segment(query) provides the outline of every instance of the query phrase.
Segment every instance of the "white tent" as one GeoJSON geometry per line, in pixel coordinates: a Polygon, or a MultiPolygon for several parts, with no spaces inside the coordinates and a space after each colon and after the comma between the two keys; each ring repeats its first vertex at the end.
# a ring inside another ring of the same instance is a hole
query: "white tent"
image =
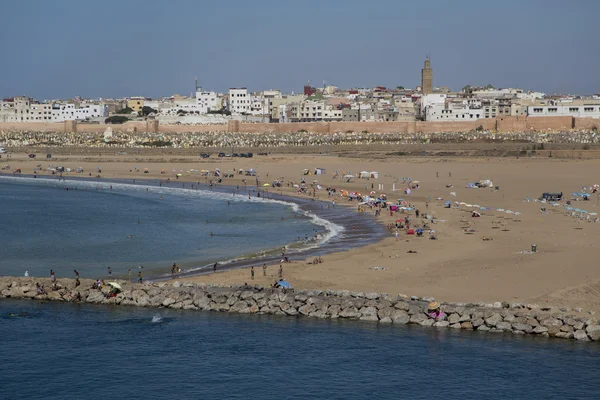
{"type": "Polygon", "coordinates": [[[376,171],[372,171],[370,174],[370,178],[373,178],[378,179],[379,177],[379,173],[376,171]]]}
{"type": "Polygon", "coordinates": [[[368,171],[361,171],[359,175],[359,178],[369,178],[370,175],[368,171]]]}

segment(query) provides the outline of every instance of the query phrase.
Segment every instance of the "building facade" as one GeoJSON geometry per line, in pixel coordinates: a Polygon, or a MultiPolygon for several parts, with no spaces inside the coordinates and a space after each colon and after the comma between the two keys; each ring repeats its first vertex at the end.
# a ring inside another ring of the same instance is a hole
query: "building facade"
{"type": "Polygon", "coordinates": [[[229,110],[232,115],[240,115],[249,113],[251,106],[251,100],[247,88],[230,88],[229,91],[229,104],[228,102],[229,110]]]}
{"type": "Polygon", "coordinates": [[[216,92],[208,91],[196,91],[196,102],[197,108],[200,113],[205,114],[211,111],[216,111],[220,109],[219,104],[219,100],[218,96],[216,92]]]}

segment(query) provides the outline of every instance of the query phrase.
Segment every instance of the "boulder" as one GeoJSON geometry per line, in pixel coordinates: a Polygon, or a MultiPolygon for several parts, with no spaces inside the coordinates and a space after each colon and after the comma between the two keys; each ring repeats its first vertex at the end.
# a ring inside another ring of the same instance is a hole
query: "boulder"
{"type": "Polygon", "coordinates": [[[395,309],[391,307],[386,307],[388,308],[379,308],[377,316],[378,314],[379,319],[388,318],[392,319],[391,318],[392,314],[396,311],[395,309]]]}
{"type": "Polygon", "coordinates": [[[512,326],[510,322],[503,321],[496,324],[496,329],[504,331],[508,331],[512,330],[512,326]]]}
{"type": "MultiPolygon", "coordinates": [[[[473,324],[469,321],[465,321],[460,324],[461,329],[472,330],[473,328],[473,324]]],[[[483,321],[482,322],[483,324],[483,321]]]]}
{"type": "Polygon", "coordinates": [[[396,309],[408,311],[410,307],[408,303],[401,301],[400,301],[395,304],[394,305],[394,306],[396,309]]]}
{"type": "Polygon", "coordinates": [[[448,327],[450,325],[448,321],[438,321],[433,324],[434,327],[448,327]]]}
{"type": "Polygon", "coordinates": [[[583,341],[590,341],[590,339],[584,330],[576,330],[574,333],[574,337],[576,340],[583,341]]]}
{"type": "Polygon", "coordinates": [[[528,334],[532,333],[533,331],[533,327],[530,325],[523,323],[513,323],[512,326],[513,329],[516,330],[522,331],[528,334]]]}
{"type": "Polygon", "coordinates": [[[410,321],[410,317],[406,311],[402,310],[395,310],[391,316],[392,321],[396,324],[406,324],[410,321]]]}
{"type": "Polygon", "coordinates": [[[490,329],[489,327],[484,324],[483,324],[477,327],[478,332],[479,331],[489,331],[490,329]]]}
{"type": "Polygon", "coordinates": [[[384,317],[386,318],[382,318],[378,321],[381,323],[392,323],[392,319],[389,317],[384,317]]]}
{"type": "Polygon", "coordinates": [[[559,326],[559,327],[563,325],[562,321],[556,318],[555,318],[549,317],[551,318],[547,318],[540,321],[540,325],[547,327],[555,326],[559,326]]]}
{"type": "Polygon", "coordinates": [[[460,323],[457,323],[449,325],[450,328],[459,329],[463,328],[462,327],[460,323]]]}
{"type": "Polygon", "coordinates": [[[423,321],[428,319],[428,317],[422,313],[418,314],[415,314],[411,316],[410,315],[409,323],[414,324],[418,324],[422,322],[423,321]]]}
{"type": "Polygon", "coordinates": [[[600,340],[600,325],[590,325],[586,327],[586,332],[590,339],[596,341],[600,340]]]}
{"type": "Polygon", "coordinates": [[[533,327],[539,326],[539,322],[535,318],[531,317],[529,317],[526,322],[527,324],[532,326],[533,327]]]}
{"type": "Polygon", "coordinates": [[[432,319],[426,318],[428,319],[422,320],[424,321],[419,322],[419,325],[424,326],[431,326],[436,322],[432,319]]]}
{"type": "Polygon", "coordinates": [[[365,296],[366,299],[371,300],[376,300],[380,298],[380,295],[377,293],[367,293],[365,296]]]}
{"type": "Polygon", "coordinates": [[[471,315],[468,313],[464,313],[462,314],[461,314],[458,322],[463,323],[461,322],[466,322],[471,321],[471,315]]]}
{"type": "Polygon", "coordinates": [[[356,318],[360,317],[360,314],[357,309],[353,306],[345,308],[337,315],[342,318],[356,318]]]}
{"type": "Polygon", "coordinates": [[[501,315],[497,313],[493,313],[493,314],[486,319],[485,318],[485,323],[489,326],[495,326],[500,322],[502,321],[502,317],[501,315]]]}
{"type": "Polygon", "coordinates": [[[455,313],[448,315],[448,320],[449,324],[454,324],[459,322],[460,320],[460,315],[455,313]]]}
{"type": "Polygon", "coordinates": [[[376,308],[374,307],[363,307],[360,311],[361,315],[360,319],[362,320],[371,321],[377,321],[379,320],[378,316],[378,312],[376,308]]]}
{"type": "Polygon", "coordinates": [[[572,332],[560,332],[555,335],[556,338],[561,338],[570,339],[574,337],[574,333],[572,332]]]}
{"type": "Polygon", "coordinates": [[[410,315],[423,314],[424,310],[424,307],[415,305],[410,305],[409,309],[408,310],[408,314],[410,315]]]}
{"type": "Polygon", "coordinates": [[[312,304],[306,304],[302,306],[301,305],[298,309],[298,312],[303,315],[308,315],[317,310],[316,309],[312,304]]]}
{"type": "Polygon", "coordinates": [[[484,320],[481,318],[479,318],[472,321],[472,325],[474,328],[478,328],[480,326],[484,324],[484,320]]]}

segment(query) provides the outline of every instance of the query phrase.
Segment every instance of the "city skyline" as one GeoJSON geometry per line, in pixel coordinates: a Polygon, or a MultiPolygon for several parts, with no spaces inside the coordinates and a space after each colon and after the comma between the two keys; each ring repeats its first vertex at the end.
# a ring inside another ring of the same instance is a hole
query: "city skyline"
{"type": "Polygon", "coordinates": [[[273,89],[298,93],[306,82],[319,87],[323,82],[343,88],[384,86],[413,88],[420,85],[420,73],[425,55],[430,55],[434,72],[433,87],[447,86],[456,91],[468,84],[521,88],[549,93],[593,94],[600,92],[600,78],[594,70],[599,61],[592,28],[600,3],[584,0],[569,4],[553,0],[521,3],[511,0],[493,6],[472,1],[448,4],[433,0],[425,5],[384,1],[369,4],[353,1],[319,3],[315,1],[287,4],[270,0],[254,4],[233,0],[225,7],[217,4],[182,0],[170,3],[131,1],[124,3],[81,4],[71,0],[61,0],[51,3],[28,1],[7,4],[3,7],[10,18],[5,21],[6,35],[1,39],[4,51],[12,61],[0,64],[0,95],[4,97],[24,95],[42,99],[84,97],[166,96],[176,93],[187,95],[194,91],[194,76],[204,89],[224,92],[231,87],[248,87],[252,92],[273,89]]]}

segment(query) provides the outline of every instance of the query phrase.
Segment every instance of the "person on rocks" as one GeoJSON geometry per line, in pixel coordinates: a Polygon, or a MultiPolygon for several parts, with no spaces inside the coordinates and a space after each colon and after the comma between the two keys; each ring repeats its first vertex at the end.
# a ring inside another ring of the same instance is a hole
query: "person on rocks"
{"type": "Polygon", "coordinates": [[[255,267],[251,266],[251,280],[254,280],[255,273],[254,268],[255,267]]]}
{"type": "Polygon", "coordinates": [[[140,284],[144,283],[143,282],[142,272],[140,270],[138,273],[138,283],[140,284]]]}
{"type": "Polygon", "coordinates": [[[51,269],[50,273],[51,281],[53,282],[57,281],[56,280],[55,272],[51,269]]]}
{"type": "Polygon", "coordinates": [[[437,321],[441,320],[445,317],[445,313],[441,312],[440,306],[438,302],[432,302],[428,304],[428,310],[427,315],[428,313],[429,318],[433,319],[437,321]]]}
{"type": "Polygon", "coordinates": [[[46,294],[45,290],[44,290],[43,286],[40,285],[39,282],[36,282],[36,291],[37,295],[42,295],[46,294]]]}
{"type": "Polygon", "coordinates": [[[263,276],[266,276],[267,274],[267,267],[266,263],[264,264],[263,265],[263,276]]]}

